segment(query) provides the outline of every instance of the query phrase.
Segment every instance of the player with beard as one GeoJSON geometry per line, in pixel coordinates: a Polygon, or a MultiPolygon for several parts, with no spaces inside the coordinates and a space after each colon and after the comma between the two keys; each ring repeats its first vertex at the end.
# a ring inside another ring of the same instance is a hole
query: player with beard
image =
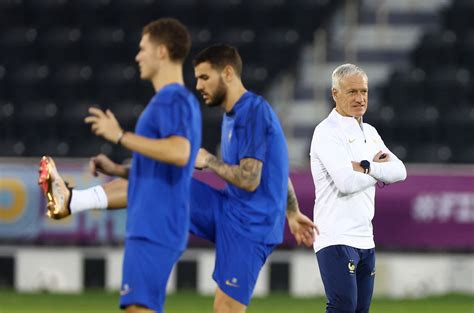
{"type": "Polygon", "coordinates": [[[200,149],[194,165],[198,168],[208,168],[228,183],[223,191],[218,190],[193,179],[191,228],[190,232],[216,243],[216,258],[213,278],[218,285],[214,305],[216,312],[245,312],[253,292],[259,273],[267,258],[277,245],[282,242],[285,216],[285,207],[291,231],[310,246],[314,239],[313,225],[300,213],[292,184],[288,178],[289,166],[286,142],[279,120],[269,104],[264,98],[246,90],[241,79],[242,61],[237,50],[229,45],[214,45],[203,50],[194,57],[194,64],[197,90],[202,96],[207,107],[220,106],[225,110],[221,132],[221,161],[204,149],[200,149]]]}
{"type": "MultiPolygon", "coordinates": [[[[297,242],[311,246],[314,241],[315,225],[300,212],[294,190],[289,177],[289,165],[286,142],[279,120],[269,104],[264,98],[246,90],[241,80],[242,62],[239,54],[235,48],[227,45],[215,45],[205,49],[196,55],[194,62],[195,76],[197,80],[196,87],[204,99],[206,106],[222,106],[224,112],[221,134],[221,160],[204,149],[200,149],[194,167],[209,169],[228,182],[224,190],[217,190],[197,180],[192,179],[190,204],[191,216],[190,231],[198,236],[214,242],[216,246],[216,257],[213,278],[217,284],[214,305],[214,312],[245,312],[253,292],[259,273],[267,258],[283,239],[283,228],[286,214],[291,232],[295,235],[297,242]]],[[[125,167],[114,163],[102,155],[90,160],[94,174],[98,171],[110,175],[119,175],[125,167]]],[[[124,197],[126,188],[110,188],[110,197],[124,197]]],[[[105,184],[104,189],[114,183],[105,184]]],[[[71,204],[74,200],[74,191],[71,204]]]]}

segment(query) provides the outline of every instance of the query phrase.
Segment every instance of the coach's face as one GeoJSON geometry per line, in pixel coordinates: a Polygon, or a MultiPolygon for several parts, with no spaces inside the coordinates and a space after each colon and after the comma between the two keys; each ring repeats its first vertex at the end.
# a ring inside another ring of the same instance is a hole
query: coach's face
{"type": "Polygon", "coordinates": [[[150,80],[158,73],[159,65],[159,46],[151,41],[148,34],[144,34],[141,39],[139,46],[139,51],[135,59],[138,64],[140,72],[140,78],[144,80],[150,80]]]}
{"type": "Polygon", "coordinates": [[[336,109],[338,113],[344,116],[356,117],[360,121],[361,117],[366,113],[368,102],[368,83],[366,77],[362,75],[354,75],[347,77],[340,80],[338,88],[332,88],[332,94],[336,104],[336,109]]]}
{"type": "Polygon", "coordinates": [[[195,66],[196,89],[201,95],[206,105],[210,107],[222,105],[227,95],[227,88],[224,82],[221,72],[213,68],[209,62],[203,62],[195,66]]]}

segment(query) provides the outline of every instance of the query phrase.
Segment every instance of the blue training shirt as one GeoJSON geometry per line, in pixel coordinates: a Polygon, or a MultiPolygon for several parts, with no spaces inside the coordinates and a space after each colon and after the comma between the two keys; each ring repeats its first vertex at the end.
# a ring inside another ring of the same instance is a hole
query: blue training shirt
{"type": "Polygon", "coordinates": [[[221,138],[221,149],[223,161],[229,164],[238,165],[242,158],[253,158],[259,160],[263,163],[261,181],[259,187],[253,192],[249,192],[228,183],[224,191],[229,201],[224,201],[224,211],[230,221],[229,225],[248,238],[260,242],[268,244],[277,244],[282,242],[287,199],[289,168],[288,153],[284,134],[277,116],[265,99],[251,92],[246,92],[238,101],[230,112],[224,114],[221,138]]]}
{"type": "Polygon", "coordinates": [[[190,184],[196,156],[201,143],[201,117],[199,103],[195,96],[183,86],[178,83],[167,85],[155,94],[142,113],[136,125],[135,134],[142,136],[157,139],[173,136],[181,136],[190,140],[191,148],[190,158],[186,166],[181,167],[154,160],[138,153],[133,153],[132,164],[129,175],[127,224],[126,229],[126,238],[137,237],[146,239],[174,249],[184,249],[187,242],[190,218],[190,184]]]}

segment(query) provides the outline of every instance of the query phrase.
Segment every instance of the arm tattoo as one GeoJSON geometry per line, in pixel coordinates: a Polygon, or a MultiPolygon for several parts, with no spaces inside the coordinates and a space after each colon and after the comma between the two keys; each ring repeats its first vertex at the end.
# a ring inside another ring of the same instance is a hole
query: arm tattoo
{"type": "Polygon", "coordinates": [[[239,165],[229,165],[224,162],[219,160],[213,155],[208,158],[208,167],[213,171],[219,176],[228,182],[238,187],[248,191],[253,191],[259,186],[261,178],[262,166],[262,162],[258,160],[251,158],[245,158],[241,160],[239,165]]]}
{"type": "Polygon", "coordinates": [[[298,212],[299,210],[298,200],[297,199],[293,185],[290,178],[288,178],[288,191],[287,202],[287,206],[286,210],[287,214],[290,213],[298,212]]]}

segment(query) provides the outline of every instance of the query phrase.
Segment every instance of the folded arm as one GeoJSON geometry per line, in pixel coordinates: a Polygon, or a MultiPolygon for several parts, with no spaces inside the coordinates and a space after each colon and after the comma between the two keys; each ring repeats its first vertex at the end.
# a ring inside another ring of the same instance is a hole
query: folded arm
{"type": "Polygon", "coordinates": [[[315,134],[315,150],[311,153],[315,153],[324,166],[339,191],[344,194],[350,194],[358,192],[376,184],[376,179],[371,176],[353,170],[352,161],[348,152],[344,147],[344,142],[338,138],[335,134],[324,133],[315,134]]]}
{"type": "Polygon", "coordinates": [[[369,175],[373,177],[379,181],[386,183],[393,183],[405,180],[407,176],[406,168],[402,161],[397,158],[383,143],[382,151],[386,151],[387,157],[387,162],[372,162],[370,170],[369,175]]]}

